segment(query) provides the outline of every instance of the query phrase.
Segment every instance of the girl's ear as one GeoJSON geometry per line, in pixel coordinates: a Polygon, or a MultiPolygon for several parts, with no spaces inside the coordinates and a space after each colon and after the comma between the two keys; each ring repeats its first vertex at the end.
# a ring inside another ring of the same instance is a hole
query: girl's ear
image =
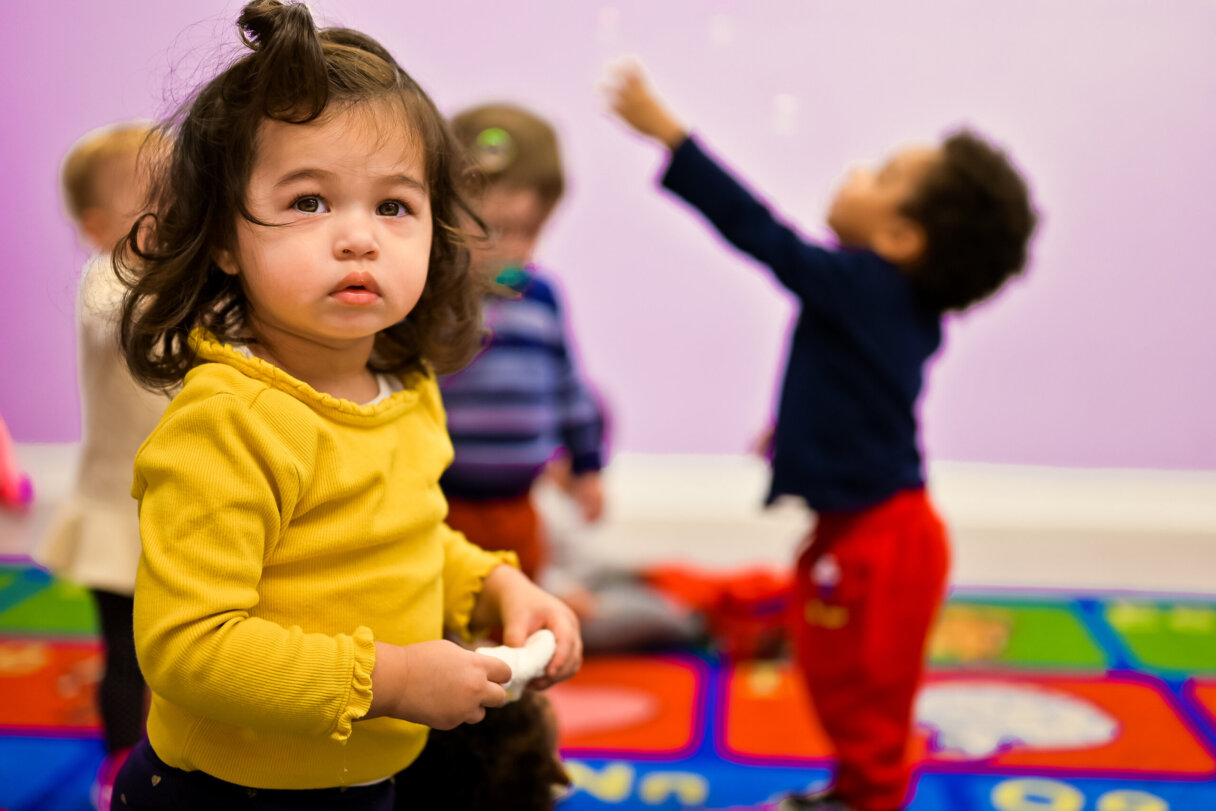
{"type": "Polygon", "coordinates": [[[230,251],[226,249],[219,248],[212,250],[212,258],[222,271],[233,276],[239,275],[239,267],[230,251]]]}

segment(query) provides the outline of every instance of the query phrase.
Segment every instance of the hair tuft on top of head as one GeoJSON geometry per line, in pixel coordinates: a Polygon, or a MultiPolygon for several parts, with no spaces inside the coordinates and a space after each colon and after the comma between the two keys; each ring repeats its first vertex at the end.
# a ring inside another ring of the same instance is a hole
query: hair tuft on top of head
{"type": "Polygon", "coordinates": [[[308,6],[300,2],[285,3],[280,0],[252,0],[244,6],[237,22],[242,40],[250,49],[255,51],[268,47],[274,40],[277,31],[288,35],[288,29],[295,28],[297,33],[308,33],[316,30],[308,6]]]}
{"type": "Polygon", "coordinates": [[[308,7],[302,3],[283,3],[278,0],[252,0],[243,9],[237,22],[242,41],[254,52],[250,67],[263,110],[268,117],[295,123],[303,123],[314,119],[322,113],[329,100],[329,80],[326,61],[318,31],[308,7]]]}

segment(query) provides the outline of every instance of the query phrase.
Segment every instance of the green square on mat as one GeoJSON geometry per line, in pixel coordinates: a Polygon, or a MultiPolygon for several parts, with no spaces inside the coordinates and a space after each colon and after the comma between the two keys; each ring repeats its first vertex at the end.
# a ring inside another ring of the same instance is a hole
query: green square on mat
{"type": "Polygon", "coordinates": [[[1193,673],[1216,673],[1216,603],[1195,601],[1165,602],[1130,600],[1111,601],[1105,608],[1105,618],[1120,636],[1141,665],[1152,668],[1193,673]]]}
{"type": "Polygon", "coordinates": [[[1000,667],[1105,671],[1110,663],[1107,654],[1091,636],[1082,622],[1066,603],[1046,601],[953,599],[943,609],[931,639],[930,662],[934,669],[949,669],[996,666],[1000,667]]]}
{"type": "Polygon", "coordinates": [[[0,632],[25,633],[43,633],[73,635],[91,635],[97,633],[97,623],[94,605],[88,590],[81,586],[55,577],[39,590],[17,603],[0,612],[0,632]]]}
{"type": "Polygon", "coordinates": [[[26,564],[0,566],[0,614],[49,586],[54,577],[42,569],[26,564]]]}

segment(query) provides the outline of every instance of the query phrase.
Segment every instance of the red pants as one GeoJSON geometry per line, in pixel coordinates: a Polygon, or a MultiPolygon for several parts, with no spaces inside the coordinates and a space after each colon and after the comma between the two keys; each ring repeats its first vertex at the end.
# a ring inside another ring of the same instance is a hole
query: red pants
{"type": "Polygon", "coordinates": [[[876,506],[857,513],[822,515],[797,563],[792,606],[797,660],[822,727],[836,748],[839,764],[835,791],[858,811],[893,811],[902,805],[912,776],[908,754],[915,697],[923,672],[927,638],[944,594],[950,559],[945,529],[923,490],[904,491],[876,506]]]}
{"type": "Polygon", "coordinates": [[[448,525],[464,534],[469,540],[487,550],[509,550],[517,553],[522,571],[533,581],[545,563],[546,553],[539,519],[529,493],[513,499],[475,500],[449,499],[448,525]]]}

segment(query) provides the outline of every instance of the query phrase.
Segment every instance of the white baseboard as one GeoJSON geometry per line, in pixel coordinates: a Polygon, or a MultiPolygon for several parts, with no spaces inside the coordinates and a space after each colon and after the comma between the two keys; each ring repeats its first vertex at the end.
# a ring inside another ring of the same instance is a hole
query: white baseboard
{"type": "MultiPolygon", "coordinates": [[[[1018,530],[1067,530],[1206,533],[1216,535],[1216,471],[1188,471],[1077,469],[937,461],[929,468],[930,492],[952,527],[1018,530]]],[[[769,482],[766,463],[754,457],[738,455],[652,455],[623,453],[616,456],[609,471],[610,482],[623,510],[633,517],[685,515],[702,519],[736,517],[757,511],[769,482]]]]}
{"type": "MultiPolygon", "coordinates": [[[[951,530],[954,547],[954,581],[960,585],[1216,592],[1216,472],[1069,469],[942,462],[930,466],[930,489],[951,530]]],[[[702,566],[786,565],[809,527],[809,516],[798,504],[782,503],[769,510],[761,509],[769,475],[764,461],[745,455],[658,455],[620,453],[604,474],[609,516],[594,535],[599,554],[609,561],[629,565],[678,560],[702,566]]],[[[54,508],[71,486],[77,452],[76,444],[18,444],[17,458],[34,480],[37,495],[34,508],[27,516],[0,515],[0,555],[26,552],[54,508]]]]}
{"type": "MultiPolygon", "coordinates": [[[[1069,469],[942,462],[929,466],[930,490],[950,529],[954,550],[953,580],[958,585],[1216,592],[1216,472],[1069,469]]],[[[606,474],[613,519],[602,533],[606,555],[614,559],[649,561],[683,559],[709,566],[786,565],[809,526],[810,518],[798,505],[779,504],[767,511],[760,509],[769,474],[762,460],[745,456],[662,456],[619,454],[606,474]]]]}
{"type": "Polygon", "coordinates": [[[1117,469],[1077,469],[947,462],[930,465],[930,486],[952,524],[962,527],[1015,530],[1071,530],[1075,531],[1206,534],[1216,539],[1216,471],[1180,471],[1117,469]]]}

